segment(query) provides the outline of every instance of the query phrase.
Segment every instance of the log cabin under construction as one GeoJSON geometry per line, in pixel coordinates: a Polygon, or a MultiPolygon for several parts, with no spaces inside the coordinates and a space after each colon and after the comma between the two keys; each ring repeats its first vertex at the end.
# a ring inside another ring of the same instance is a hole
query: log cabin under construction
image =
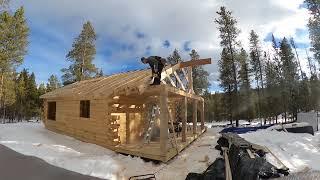
{"type": "Polygon", "coordinates": [[[205,131],[204,120],[204,100],[201,96],[195,95],[193,90],[192,67],[211,63],[211,59],[202,59],[178,63],[178,64],[166,67],[162,73],[161,84],[154,86],[149,85],[151,74],[150,69],[129,72],[77,82],[52,91],[41,96],[43,100],[43,121],[46,128],[52,131],[70,136],[85,142],[92,143],[108,148],[117,152],[165,162],[169,160],[175,156],[205,131]],[[191,112],[186,111],[188,106],[192,106],[191,112]],[[191,117],[191,121],[187,122],[187,117],[191,117]],[[197,123],[199,118],[201,123],[197,123]]]}

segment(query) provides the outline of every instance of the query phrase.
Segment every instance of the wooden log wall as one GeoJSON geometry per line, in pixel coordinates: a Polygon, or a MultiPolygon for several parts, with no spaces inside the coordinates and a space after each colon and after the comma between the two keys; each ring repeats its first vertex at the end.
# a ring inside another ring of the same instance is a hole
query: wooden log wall
{"type": "Polygon", "coordinates": [[[80,140],[86,142],[97,144],[110,149],[113,149],[117,142],[114,142],[114,133],[109,131],[109,124],[108,120],[112,118],[108,114],[108,102],[105,100],[90,100],[90,118],[84,118],[80,117],[80,101],[76,100],[56,100],[51,100],[44,100],[44,123],[46,128],[52,131],[70,136],[80,140]],[[52,101],[56,101],[56,121],[47,119],[47,103],[52,101]]]}

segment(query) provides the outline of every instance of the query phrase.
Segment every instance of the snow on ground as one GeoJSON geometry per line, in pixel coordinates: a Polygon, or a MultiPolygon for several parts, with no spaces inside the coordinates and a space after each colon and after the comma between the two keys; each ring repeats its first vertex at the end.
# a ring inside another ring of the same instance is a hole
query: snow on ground
{"type": "MultiPolygon", "coordinates": [[[[264,125],[263,119],[254,119],[250,122],[247,120],[239,120],[239,126],[242,127],[252,127],[261,126],[261,122],[264,125]]],[[[212,121],[210,122],[206,122],[205,125],[206,126],[209,128],[214,127],[231,127],[230,122],[231,121],[212,121]]],[[[280,123],[285,123],[285,122],[289,123],[291,121],[289,120],[285,121],[285,119],[280,116],[279,116],[277,121],[280,125],[280,123]]],[[[236,122],[234,121],[233,120],[233,124],[234,128],[236,126],[236,122]]],[[[267,121],[267,125],[270,124],[270,121],[267,121]]]]}
{"type": "Polygon", "coordinates": [[[146,162],[140,158],[122,155],[96,145],[82,142],[70,137],[54,133],[45,129],[42,123],[16,123],[14,124],[0,124],[0,143],[20,153],[40,158],[53,165],[83,174],[94,176],[106,179],[127,179],[131,176],[136,175],[152,173],[156,173],[156,179],[170,179],[181,180],[185,178],[189,172],[194,172],[201,173],[219,156],[219,152],[214,148],[217,140],[220,129],[210,129],[176,157],[167,163],[160,163],[156,164],[152,162],[146,162]]]}
{"type": "MultiPolygon", "coordinates": [[[[298,172],[305,171],[308,169],[316,170],[320,170],[320,132],[316,133],[315,136],[308,134],[289,133],[267,130],[260,130],[258,131],[240,135],[240,136],[244,138],[250,142],[268,147],[293,173],[298,172]]],[[[275,161],[271,155],[267,155],[267,160],[271,163],[275,165],[275,161]]]]}

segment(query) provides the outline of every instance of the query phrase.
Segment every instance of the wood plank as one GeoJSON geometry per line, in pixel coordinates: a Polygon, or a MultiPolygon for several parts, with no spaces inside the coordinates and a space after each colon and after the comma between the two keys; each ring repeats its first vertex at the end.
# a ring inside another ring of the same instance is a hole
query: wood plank
{"type": "Polygon", "coordinates": [[[173,120],[171,112],[170,113],[169,108],[168,106],[166,110],[169,116],[171,128],[173,132],[173,136],[175,144],[175,149],[176,147],[177,154],[179,154],[179,151],[177,143],[176,134],[175,129],[173,124],[173,120]]]}
{"type": "Polygon", "coordinates": [[[169,93],[169,95],[170,99],[172,94],[173,94],[187,97],[193,99],[195,99],[199,101],[203,101],[203,98],[200,96],[194,94],[188,93],[182,90],[172,87],[167,86],[165,87],[169,93]]]}
{"type": "Polygon", "coordinates": [[[184,97],[183,113],[182,122],[182,142],[186,142],[186,138],[187,126],[186,127],[187,119],[187,108],[188,106],[187,101],[187,97],[184,97]]]}
{"type": "Polygon", "coordinates": [[[197,100],[194,100],[193,103],[193,133],[196,134],[197,132],[197,104],[198,104],[197,100]]]}
{"type": "Polygon", "coordinates": [[[180,64],[180,68],[190,67],[203,65],[210,64],[211,64],[211,58],[207,58],[205,59],[193,60],[182,62],[180,64]]]}
{"type": "Polygon", "coordinates": [[[188,73],[189,87],[189,93],[194,94],[193,83],[193,82],[192,67],[188,67],[188,73]]]}
{"type": "Polygon", "coordinates": [[[168,80],[169,78],[170,84],[174,87],[176,87],[176,85],[170,76],[169,74],[167,77],[168,80]]]}
{"type": "Polygon", "coordinates": [[[186,68],[181,68],[182,71],[184,75],[187,82],[188,84],[189,82],[188,75],[185,69],[186,68]]]}
{"type": "Polygon", "coordinates": [[[167,151],[168,133],[168,120],[169,118],[167,110],[168,106],[168,93],[165,88],[164,91],[161,91],[160,96],[160,133],[160,148],[162,155],[164,155],[165,156],[167,151]]]}
{"type": "Polygon", "coordinates": [[[130,142],[129,143],[130,139],[130,116],[128,115],[130,115],[127,111],[126,116],[126,143],[129,144],[130,142]]]}
{"type": "Polygon", "coordinates": [[[230,160],[229,162],[228,152],[227,148],[223,147],[222,148],[223,154],[225,162],[225,174],[226,180],[232,180],[232,174],[230,166],[230,160]]]}
{"type": "Polygon", "coordinates": [[[204,109],[204,101],[201,102],[200,111],[201,125],[201,129],[203,130],[205,128],[204,123],[205,116],[204,109]]]}
{"type": "Polygon", "coordinates": [[[180,63],[175,64],[177,65],[170,66],[164,70],[161,74],[161,80],[163,80],[164,79],[172,74],[173,74],[174,71],[180,68],[180,63]]]}
{"type": "Polygon", "coordinates": [[[112,85],[110,84],[105,84],[107,85],[103,87],[98,89],[93,93],[93,97],[99,97],[103,96],[104,97],[109,96],[109,95],[112,91],[113,93],[115,89],[122,85],[126,84],[130,79],[141,76],[143,76],[146,74],[143,72],[135,72],[137,73],[132,73],[125,75],[122,77],[117,79],[112,85]]]}
{"type": "Polygon", "coordinates": [[[183,83],[180,78],[176,72],[175,70],[174,73],[174,74],[176,78],[179,83],[181,88],[182,88],[182,90],[186,91],[186,89],[183,83]]]}

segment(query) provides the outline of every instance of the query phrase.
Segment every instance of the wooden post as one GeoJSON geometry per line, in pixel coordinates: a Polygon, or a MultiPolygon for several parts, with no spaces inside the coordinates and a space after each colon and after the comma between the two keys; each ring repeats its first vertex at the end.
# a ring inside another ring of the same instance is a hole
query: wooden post
{"type": "Polygon", "coordinates": [[[204,100],[203,102],[202,100],[200,109],[201,115],[201,130],[205,129],[204,128],[204,117],[205,119],[204,114],[204,100]]]}
{"type": "Polygon", "coordinates": [[[130,140],[130,113],[127,112],[126,115],[126,144],[129,144],[130,140]]]}
{"type": "Polygon", "coordinates": [[[194,100],[193,105],[193,134],[196,134],[197,132],[197,102],[198,104],[197,100],[194,100]]]}
{"type": "Polygon", "coordinates": [[[183,113],[184,113],[182,119],[182,142],[186,142],[186,138],[187,126],[186,127],[187,119],[187,104],[188,106],[187,101],[187,97],[184,97],[184,103],[183,110],[184,108],[183,113]]]}
{"type": "Polygon", "coordinates": [[[192,67],[188,67],[188,75],[189,89],[189,93],[193,93],[192,94],[194,93],[193,86],[193,82],[192,71],[192,67]]]}
{"type": "Polygon", "coordinates": [[[168,134],[168,121],[169,117],[168,113],[168,93],[165,87],[164,88],[160,93],[160,150],[163,155],[166,155],[167,150],[168,134]]]}

